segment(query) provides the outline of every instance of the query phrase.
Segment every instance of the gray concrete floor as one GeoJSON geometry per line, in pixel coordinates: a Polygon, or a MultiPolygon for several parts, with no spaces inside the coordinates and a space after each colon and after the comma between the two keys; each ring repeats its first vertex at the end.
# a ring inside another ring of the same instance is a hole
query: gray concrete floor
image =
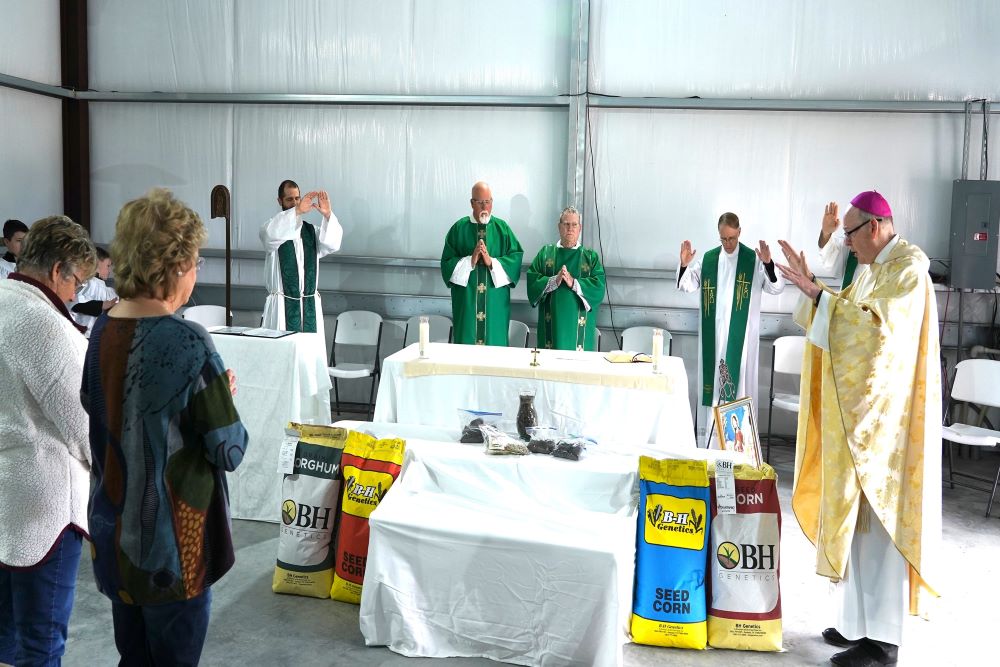
{"type": "MultiPolygon", "coordinates": [[[[405,658],[382,647],[366,648],[358,626],[358,607],[346,603],[275,594],[270,589],[276,551],[277,525],[235,520],[233,530],[238,555],[234,569],[214,587],[212,615],[202,665],[374,666],[440,664],[456,667],[498,664],[484,659],[451,658],[442,660],[405,658]]],[[[940,585],[942,594],[931,621],[908,618],[900,660],[903,665],[997,665],[995,601],[1000,588],[1000,503],[995,504],[991,518],[984,517],[987,494],[961,489],[944,489],[944,575],[940,585]]],[[[782,589],[784,620],[784,652],[758,653],[717,650],[694,651],[625,645],[625,664],[631,667],[659,665],[825,665],[836,649],[823,643],[818,633],[830,624],[829,583],[813,573],[813,552],[789,510],[793,455],[788,447],[774,447],[771,459],[779,473],[783,508],[782,589]]],[[[64,664],[96,666],[117,664],[108,599],[97,593],[85,548],[64,664]]],[[[977,461],[963,461],[963,466],[994,474],[1000,456],[988,455],[977,461]]]]}

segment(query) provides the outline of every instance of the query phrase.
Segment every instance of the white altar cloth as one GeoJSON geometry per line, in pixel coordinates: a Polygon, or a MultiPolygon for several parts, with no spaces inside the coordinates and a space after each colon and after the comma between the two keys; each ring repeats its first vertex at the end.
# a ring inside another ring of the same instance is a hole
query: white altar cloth
{"type": "Polygon", "coordinates": [[[519,392],[525,388],[535,390],[534,404],[540,424],[566,428],[603,442],[654,443],[662,448],[695,447],[686,373],[680,357],[663,357],[661,375],[654,375],[650,364],[611,364],[601,353],[545,350],[539,352],[540,367],[531,367],[532,353],[529,349],[431,343],[429,360],[419,360],[416,343],[384,359],[373,421],[428,425],[449,428],[459,426],[458,410],[465,408],[504,413],[504,419],[515,420],[519,405],[519,392]]]}
{"type": "Polygon", "coordinates": [[[231,513],[234,518],[262,520],[277,522],[280,518],[282,477],[277,471],[278,454],[286,423],[290,421],[324,424],[330,423],[330,381],[328,373],[324,340],[316,333],[298,333],[278,339],[269,339],[217,334],[212,339],[225,365],[235,371],[237,382],[236,407],[250,437],[245,456],[237,470],[228,474],[231,513]]]}

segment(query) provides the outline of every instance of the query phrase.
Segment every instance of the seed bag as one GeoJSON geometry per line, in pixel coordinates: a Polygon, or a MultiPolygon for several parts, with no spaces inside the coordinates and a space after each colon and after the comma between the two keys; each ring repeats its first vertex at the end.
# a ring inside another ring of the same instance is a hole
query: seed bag
{"type": "Polygon", "coordinates": [[[328,598],[333,578],[333,542],[340,484],[338,480],[343,452],[350,432],[343,428],[289,423],[282,449],[285,474],[282,483],[282,506],[277,558],[272,584],[273,592],[328,598]]]}
{"type": "Polygon", "coordinates": [[[637,532],[636,570],[631,635],[636,643],[685,648],[705,649],[706,645],[706,598],[705,581],[709,525],[709,487],[707,461],[659,460],[642,456],[639,465],[640,485],[639,524],[637,532]]]}
{"type": "Polygon", "coordinates": [[[781,514],[774,469],[764,463],[760,470],[742,463],[734,466],[735,494],[729,492],[730,502],[735,495],[735,513],[720,511],[727,503],[723,497],[729,484],[723,481],[725,461],[718,461],[711,477],[711,540],[712,548],[709,590],[708,639],[710,645],[719,648],[765,651],[780,651],[782,647],[782,628],[779,578],[780,572],[779,551],[781,527],[781,514]]]}
{"type": "Polygon", "coordinates": [[[351,432],[343,453],[343,488],[341,509],[337,535],[335,570],[330,594],[333,599],[356,604],[360,603],[369,542],[369,516],[388,491],[400,473],[405,450],[405,441],[398,439],[378,439],[363,433],[351,432]]]}

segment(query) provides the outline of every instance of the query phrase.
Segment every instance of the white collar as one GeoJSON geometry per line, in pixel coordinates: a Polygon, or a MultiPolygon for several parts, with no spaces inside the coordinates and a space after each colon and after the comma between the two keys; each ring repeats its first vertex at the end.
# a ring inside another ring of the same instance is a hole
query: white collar
{"type": "Polygon", "coordinates": [[[873,263],[883,263],[887,260],[889,255],[900,239],[899,235],[897,233],[877,255],[873,263]]]}
{"type": "Polygon", "coordinates": [[[490,223],[492,219],[492,215],[490,215],[487,219],[485,223],[481,223],[475,219],[470,215],[469,217],[470,221],[470,223],[475,224],[488,224],[490,223]]]}
{"type": "MultiPolygon", "coordinates": [[[[566,247],[562,245],[561,239],[559,239],[556,243],[556,247],[559,248],[564,248],[566,247]]],[[[572,249],[576,249],[580,248],[581,244],[581,243],[578,238],[576,245],[572,247],[572,249]]]]}

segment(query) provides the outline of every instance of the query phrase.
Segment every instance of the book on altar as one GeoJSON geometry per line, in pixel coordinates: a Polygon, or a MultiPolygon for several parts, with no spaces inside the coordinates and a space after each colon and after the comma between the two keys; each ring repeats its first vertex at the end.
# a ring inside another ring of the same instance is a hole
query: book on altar
{"type": "Polygon", "coordinates": [[[242,336],[268,338],[279,338],[293,334],[295,332],[262,328],[242,327],[236,326],[234,327],[222,327],[212,328],[210,332],[216,334],[235,335],[242,336]]]}
{"type": "Polygon", "coordinates": [[[604,358],[611,363],[652,363],[651,355],[643,353],[628,351],[610,351],[604,355],[604,358]]]}

